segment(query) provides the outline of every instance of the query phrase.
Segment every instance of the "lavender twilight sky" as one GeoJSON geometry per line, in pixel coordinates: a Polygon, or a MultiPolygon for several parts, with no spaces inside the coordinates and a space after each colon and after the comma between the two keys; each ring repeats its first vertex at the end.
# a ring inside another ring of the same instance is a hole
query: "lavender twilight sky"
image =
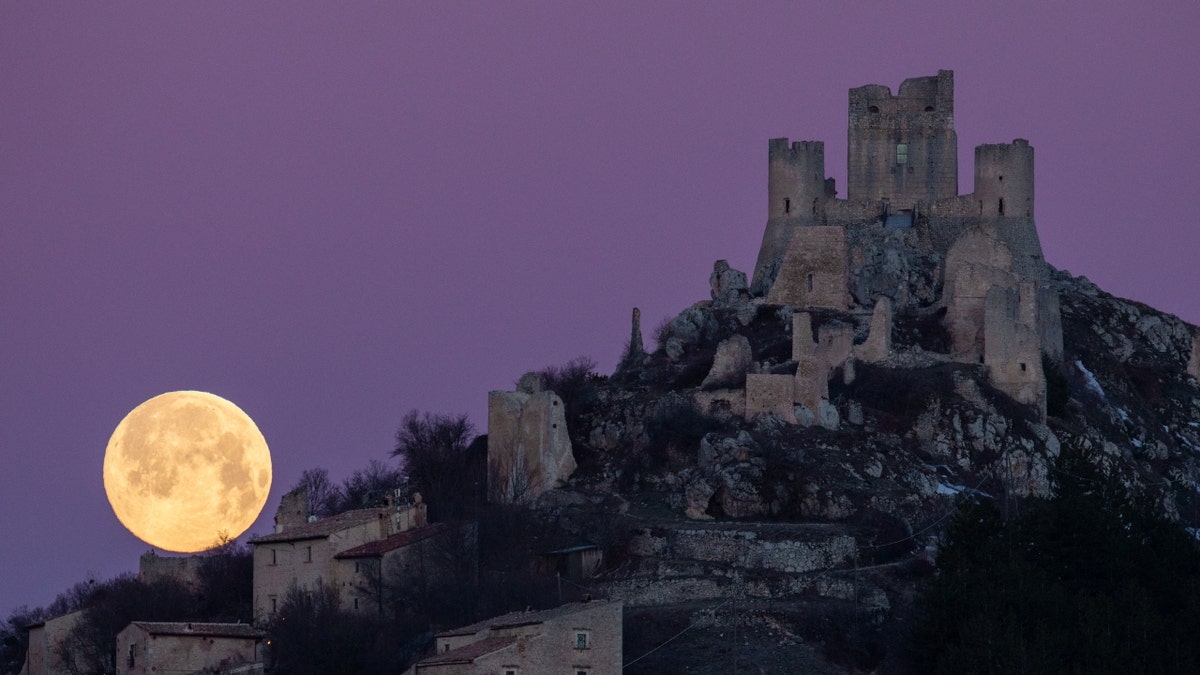
{"type": "Polygon", "coordinates": [[[0,619],[18,604],[42,605],[73,582],[133,571],[146,546],[121,527],[105,499],[100,469],[108,436],[130,408],[163,391],[200,388],[233,400],[255,419],[271,446],[276,474],[271,497],[252,533],[267,533],[279,497],[307,467],[326,466],[337,480],[374,459],[387,459],[398,422],[408,409],[468,414],[484,432],[487,390],[508,388],[525,371],[588,354],[610,373],[628,336],[630,308],[641,306],[646,330],[708,294],[707,278],[716,258],[750,273],[766,219],[767,139],[825,140],[827,167],[844,196],[847,89],[954,69],[961,193],[970,193],[974,145],[1026,137],[1036,149],[1036,217],[1047,259],[1112,291],[1200,323],[1197,198],[1200,175],[1200,3],[1186,2],[935,2],[627,3],[56,3],[0,3],[0,619]]]}

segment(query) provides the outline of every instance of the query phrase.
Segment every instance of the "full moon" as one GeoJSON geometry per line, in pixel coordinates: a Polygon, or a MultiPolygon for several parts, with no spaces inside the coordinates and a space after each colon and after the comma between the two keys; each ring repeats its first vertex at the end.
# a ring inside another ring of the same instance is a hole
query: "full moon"
{"type": "Polygon", "coordinates": [[[174,552],[191,553],[211,549],[224,538],[233,539],[244,533],[254,522],[266,502],[272,479],[271,459],[266,441],[252,419],[230,401],[206,392],[178,391],[159,395],[137,406],[118,424],[107,445],[102,473],[108,499],[119,521],[138,538],[155,547],[174,552]]]}

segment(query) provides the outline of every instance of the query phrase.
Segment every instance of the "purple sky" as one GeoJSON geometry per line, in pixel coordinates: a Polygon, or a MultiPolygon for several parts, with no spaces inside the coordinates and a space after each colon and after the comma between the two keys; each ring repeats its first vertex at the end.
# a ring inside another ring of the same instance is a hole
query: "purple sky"
{"type": "Polygon", "coordinates": [[[0,543],[0,619],[18,604],[42,605],[75,581],[133,570],[146,546],[122,528],[107,504],[100,475],[104,447],[115,425],[135,405],[166,390],[205,389],[236,402],[255,419],[272,447],[276,483],[254,533],[268,532],[278,497],[307,467],[326,466],[337,480],[374,458],[387,459],[398,421],[408,409],[468,414],[484,432],[487,390],[509,388],[522,372],[588,354],[610,373],[628,335],[630,308],[641,306],[646,330],[708,294],[707,277],[716,258],[751,272],[765,221],[767,139],[825,140],[827,168],[844,194],[847,89],[955,69],[961,193],[971,192],[973,146],[1024,137],[1036,147],[1036,217],[1048,261],[1114,291],[1200,323],[1197,288],[1200,74],[1200,4],[1187,0],[1137,8],[1133,2],[937,2],[621,3],[101,3],[0,3],[0,543]]]}

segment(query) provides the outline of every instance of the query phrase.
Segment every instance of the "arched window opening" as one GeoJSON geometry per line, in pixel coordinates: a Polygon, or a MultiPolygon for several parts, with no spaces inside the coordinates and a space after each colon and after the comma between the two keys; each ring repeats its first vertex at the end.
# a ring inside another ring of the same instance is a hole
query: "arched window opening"
{"type": "Polygon", "coordinates": [[[868,111],[871,113],[879,113],[879,109],[878,106],[872,105],[868,107],[868,111]]]}
{"type": "Polygon", "coordinates": [[[924,109],[925,112],[932,112],[934,111],[934,107],[932,106],[926,106],[924,109]]]}

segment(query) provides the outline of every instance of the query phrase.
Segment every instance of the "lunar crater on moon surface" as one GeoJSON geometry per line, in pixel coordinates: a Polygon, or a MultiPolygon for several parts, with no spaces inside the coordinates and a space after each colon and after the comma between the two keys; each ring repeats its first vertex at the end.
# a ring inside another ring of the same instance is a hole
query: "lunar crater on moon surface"
{"type": "Polygon", "coordinates": [[[106,492],[115,514],[127,529],[144,541],[156,547],[175,552],[197,552],[213,547],[224,537],[236,538],[248,529],[265,505],[271,482],[271,463],[268,445],[252,419],[231,402],[206,392],[182,391],[158,395],[135,408],[120,422],[110,439],[105,455],[103,475],[106,492]]]}

